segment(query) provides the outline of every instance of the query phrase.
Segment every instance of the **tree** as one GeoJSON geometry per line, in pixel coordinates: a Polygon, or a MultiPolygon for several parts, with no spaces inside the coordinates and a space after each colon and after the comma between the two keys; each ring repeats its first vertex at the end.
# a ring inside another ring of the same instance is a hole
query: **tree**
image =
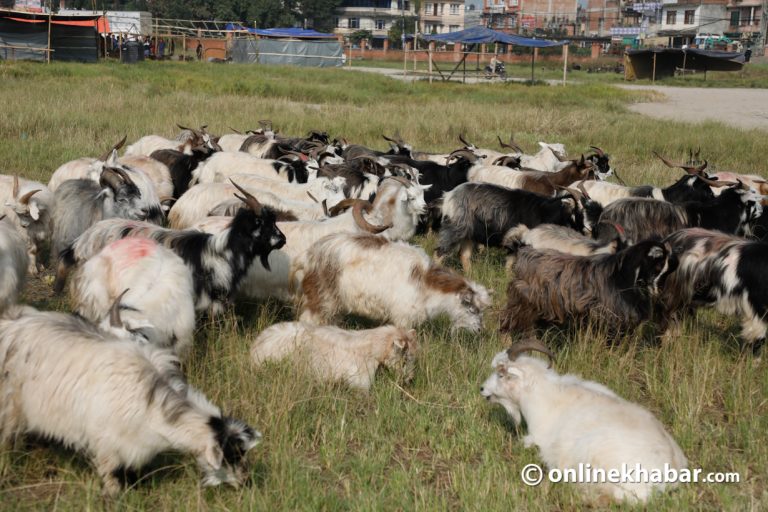
{"type": "Polygon", "coordinates": [[[402,43],[403,27],[405,27],[405,34],[414,34],[416,27],[416,17],[412,16],[397,18],[388,31],[388,39],[392,44],[397,45],[402,43]]]}
{"type": "Polygon", "coordinates": [[[335,27],[335,14],[336,10],[341,4],[341,0],[302,0],[300,4],[300,22],[307,20],[307,28],[312,28],[317,31],[322,32],[332,32],[335,27]]]}
{"type": "Polygon", "coordinates": [[[371,30],[358,30],[348,35],[349,40],[352,44],[359,45],[363,39],[371,40],[373,35],[371,30]]]}

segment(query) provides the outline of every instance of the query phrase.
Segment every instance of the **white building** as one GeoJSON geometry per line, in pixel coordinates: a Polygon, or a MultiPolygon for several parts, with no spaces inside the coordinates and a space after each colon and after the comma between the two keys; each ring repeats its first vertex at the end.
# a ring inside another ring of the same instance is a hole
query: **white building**
{"type": "Polygon", "coordinates": [[[691,45],[697,35],[708,34],[722,35],[728,31],[729,23],[727,15],[725,0],[704,0],[697,2],[671,0],[663,3],[662,9],[661,22],[659,26],[658,36],[669,37],[672,46],[678,47],[684,45],[691,45]]]}
{"type": "Polygon", "coordinates": [[[410,0],[343,0],[341,6],[336,10],[335,25],[335,33],[346,35],[362,30],[368,30],[372,32],[374,40],[372,43],[377,46],[376,42],[386,39],[390,29],[395,22],[404,18],[411,18],[415,16],[410,0]]]}

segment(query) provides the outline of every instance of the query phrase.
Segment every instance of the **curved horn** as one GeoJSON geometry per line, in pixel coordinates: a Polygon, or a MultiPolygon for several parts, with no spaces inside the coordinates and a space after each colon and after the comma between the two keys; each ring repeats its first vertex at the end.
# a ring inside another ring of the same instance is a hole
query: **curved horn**
{"type": "Polygon", "coordinates": [[[18,196],[20,189],[19,179],[18,175],[14,175],[13,181],[12,194],[13,198],[15,198],[18,196]]]}
{"type": "Polygon", "coordinates": [[[118,328],[122,328],[123,324],[120,315],[120,302],[123,297],[129,290],[129,288],[127,288],[116,298],[111,307],[109,316],[110,320],[110,326],[118,328]]]}
{"type": "Polygon", "coordinates": [[[237,134],[242,134],[242,132],[235,129],[231,127],[228,127],[231,131],[237,134]]]}
{"type": "Polygon", "coordinates": [[[101,187],[108,187],[115,191],[120,188],[122,184],[121,177],[114,168],[104,168],[101,173],[99,179],[99,183],[101,187]]]}
{"type": "Polygon", "coordinates": [[[368,201],[359,200],[353,205],[352,216],[356,223],[360,228],[373,234],[378,234],[391,227],[391,225],[385,226],[377,226],[370,223],[363,217],[363,211],[367,212],[371,210],[372,206],[368,201]]]}
{"type": "Polygon", "coordinates": [[[466,141],[463,135],[464,134],[459,134],[458,139],[459,137],[460,142],[464,144],[467,148],[473,148],[476,147],[472,144],[466,141]]]}
{"type": "Polygon", "coordinates": [[[470,161],[470,162],[474,162],[478,159],[476,154],[471,151],[464,149],[458,149],[449,154],[447,161],[449,161],[455,158],[463,157],[470,161]]]}
{"type": "Polygon", "coordinates": [[[616,170],[617,169],[612,169],[613,173],[613,175],[621,185],[626,186],[627,186],[625,181],[619,176],[616,170]]]}
{"type": "Polygon", "coordinates": [[[230,179],[230,181],[234,187],[238,189],[243,195],[243,196],[236,194],[233,195],[242,201],[252,210],[257,214],[260,214],[263,207],[255,197],[243,188],[230,179]]]}
{"type": "Polygon", "coordinates": [[[127,134],[122,139],[113,146],[105,153],[101,156],[100,156],[98,160],[104,162],[108,159],[112,152],[118,150],[123,147],[123,146],[127,140],[127,134]]]}
{"type": "Polygon", "coordinates": [[[328,210],[329,212],[329,216],[333,217],[337,216],[353,205],[361,199],[353,198],[349,198],[340,201],[328,210]]]}
{"type": "Polygon", "coordinates": [[[493,161],[491,165],[496,166],[507,166],[511,162],[516,162],[518,167],[520,163],[520,159],[512,156],[507,155],[498,158],[493,161]]]}
{"type": "Polygon", "coordinates": [[[522,354],[529,351],[535,351],[546,355],[549,359],[548,368],[552,368],[553,363],[555,360],[555,356],[550,349],[548,349],[540,340],[533,338],[528,338],[512,345],[507,351],[507,357],[512,361],[514,361],[522,354]]]}
{"type": "Polygon", "coordinates": [[[577,187],[583,194],[585,198],[591,200],[591,198],[584,186],[584,185],[583,181],[580,181],[577,186],[577,187]]]}
{"type": "Polygon", "coordinates": [[[698,176],[699,179],[709,186],[717,188],[736,185],[736,183],[727,181],[714,180],[706,178],[702,176],[698,176]]]}
{"type": "Polygon", "coordinates": [[[413,181],[411,181],[403,177],[399,176],[389,176],[385,179],[391,179],[396,181],[402,184],[407,187],[409,187],[413,185],[413,181]]]}
{"type": "Polygon", "coordinates": [[[18,199],[18,202],[23,205],[27,205],[31,197],[38,192],[39,192],[43,189],[36,189],[29,192],[28,192],[18,199]]]}
{"type": "Polygon", "coordinates": [[[575,200],[581,201],[584,197],[580,191],[569,187],[553,184],[551,181],[547,180],[553,186],[558,189],[564,190],[574,197],[575,200]]]}
{"type": "Polygon", "coordinates": [[[688,174],[699,175],[707,168],[708,162],[705,160],[703,164],[699,166],[695,166],[679,163],[674,163],[668,160],[660,155],[654,151],[653,154],[661,160],[667,166],[671,168],[680,168],[686,171],[688,174]]]}
{"type": "Polygon", "coordinates": [[[588,146],[592,149],[593,149],[598,157],[603,157],[605,156],[605,152],[600,148],[596,146],[588,146]]]}
{"type": "Polygon", "coordinates": [[[388,137],[387,136],[382,134],[382,137],[386,140],[392,143],[397,144],[398,144],[398,141],[388,137]]]}
{"type": "Polygon", "coordinates": [[[123,168],[117,167],[110,167],[109,169],[113,171],[127,184],[135,187],[136,186],[134,182],[123,168]]]}
{"type": "Polygon", "coordinates": [[[510,133],[510,138],[509,143],[504,143],[501,139],[497,134],[497,138],[499,143],[502,148],[507,148],[515,150],[516,152],[523,153],[522,149],[519,145],[514,142],[514,135],[510,133]]]}

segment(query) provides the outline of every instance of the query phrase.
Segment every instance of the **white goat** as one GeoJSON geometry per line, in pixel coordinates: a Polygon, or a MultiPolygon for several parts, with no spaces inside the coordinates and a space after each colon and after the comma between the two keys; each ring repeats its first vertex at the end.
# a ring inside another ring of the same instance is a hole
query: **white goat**
{"type": "MultiPolygon", "coordinates": [[[[220,152],[214,154],[198,167],[193,173],[191,184],[200,183],[226,182],[231,176],[244,174],[258,176],[264,178],[287,183],[296,180],[290,179],[293,175],[290,163],[282,160],[264,159],[256,157],[244,152],[236,152],[232,153],[220,152]]],[[[306,181],[310,181],[317,177],[317,164],[313,160],[313,165],[307,164],[308,168],[313,170],[306,181]]]]}
{"type": "Polygon", "coordinates": [[[137,237],[121,239],[111,243],[77,269],[70,285],[70,297],[74,311],[96,324],[108,318],[112,304],[119,299],[123,322],[129,331],[138,331],[150,342],[162,348],[172,348],[181,359],[185,359],[192,345],[195,324],[194,293],[192,276],[183,260],[173,252],[151,239],[137,237]]]}
{"type": "Polygon", "coordinates": [[[241,484],[246,476],[245,455],[260,439],[261,435],[243,422],[226,417],[198,391],[187,384],[180,370],[179,362],[170,351],[121,339],[75,316],[16,307],[0,321],[0,365],[4,372],[0,387],[0,442],[15,440],[25,433],[36,433],[88,454],[103,482],[105,495],[115,495],[121,488],[116,476],[122,468],[140,468],[161,452],[173,450],[194,454],[204,475],[203,485],[241,484]]]}
{"type": "Polygon", "coordinates": [[[24,179],[14,176],[0,175],[0,199],[3,205],[3,211],[17,229],[25,241],[29,258],[29,269],[31,274],[36,275],[41,265],[37,258],[43,248],[49,241],[51,237],[51,211],[54,203],[53,196],[47,187],[39,182],[24,179]]]}
{"type": "MultiPolygon", "coordinates": [[[[542,352],[554,359],[552,353],[538,341],[526,341],[514,345],[507,351],[497,353],[492,362],[494,372],[481,387],[481,393],[489,402],[501,404],[517,425],[525,418],[528,433],[523,440],[526,446],[536,445],[545,464],[551,469],[578,469],[580,463],[597,470],[622,470],[623,463],[632,470],[640,465],[645,471],[664,470],[666,465],[678,471],[687,467],[687,460],[676,442],[665,430],[663,425],[645,408],[621,398],[603,385],[571,375],[559,375],[539,359],[527,356],[518,357],[523,351],[534,350],[542,352]]],[[[638,474],[632,482],[584,484],[581,488],[595,501],[613,500],[645,503],[656,492],[674,486],[652,480],[642,480],[638,474]]]]}
{"type": "Polygon", "coordinates": [[[125,137],[109,149],[105,154],[98,158],[87,157],[83,157],[64,163],[54,171],[48,183],[48,188],[51,193],[55,192],[59,185],[65,181],[72,179],[90,179],[97,182],[107,160],[114,154],[116,159],[116,151],[120,149],[126,141],[125,137]]]}
{"type": "MultiPolygon", "coordinates": [[[[204,220],[213,210],[230,201],[238,191],[231,183],[212,183],[210,184],[199,184],[192,187],[180,197],[173,206],[168,214],[169,224],[173,229],[186,229],[194,226],[199,222],[204,220]]],[[[300,220],[319,220],[327,217],[322,206],[306,196],[306,200],[297,201],[283,199],[270,192],[262,191],[253,186],[242,186],[247,190],[261,203],[278,211],[291,212],[300,220]]],[[[343,190],[338,190],[325,201],[327,205],[332,206],[344,199],[343,190]]]]}
{"type": "Polygon", "coordinates": [[[551,143],[539,142],[540,150],[534,155],[530,155],[524,154],[520,155],[520,168],[550,172],[555,172],[559,170],[567,164],[560,161],[559,156],[565,159],[566,153],[565,145],[558,143],[551,143]]]}
{"type": "Polygon", "coordinates": [[[480,284],[470,281],[453,271],[433,263],[423,249],[400,242],[392,242],[380,236],[341,233],[328,236],[317,242],[296,260],[294,278],[301,288],[300,319],[306,322],[324,324],[331,322],[343,314],[357,314],[379,321],[388,321],[399,327],[410,328],[442,314],[447,314],[451,319],[453,329],[464,328],[475,333],[481,328],[483,310],[491,304],[489,292],[480,284]]]}
{"type": "Polygon", "coordinates": [[[16,302],[24,287],[29,264],[29,258],[26,248],[26,240],[9,219],[5,218],[0,221],[0,313],[16,302]]]}
{"type": "Polygon", "coordinates": [[[325,327],[297,322],[286,322],[273,325],[261,332],[252,345],[250,353],[254,364],[260,365],[268,361],[278,361],[289,357],[307,362],[312,371],[322,380],[343,381],[353,387],[368,391],[373,383],[377,369],[381,366],[397,371],[406,382],[412,380],[416,354],[418,350],[415,329],[407,330],[391,326],[385,326],[373,329],[354,331],[329,326],[325,327]]]}

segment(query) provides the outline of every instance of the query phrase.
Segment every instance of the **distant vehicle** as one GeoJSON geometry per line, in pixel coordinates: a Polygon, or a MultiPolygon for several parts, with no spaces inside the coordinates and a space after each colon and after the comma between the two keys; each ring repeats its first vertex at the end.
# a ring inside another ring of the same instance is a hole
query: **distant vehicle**
{"type": "Polygon", "coordinates": [[[485,73],[485,78],[490,79],[496,77],[506,80],[507,76],[504,63],[500,61],[495,64],[495,69],[492,69],[490,65],[486,65],[484,69],[485,73]]]}

